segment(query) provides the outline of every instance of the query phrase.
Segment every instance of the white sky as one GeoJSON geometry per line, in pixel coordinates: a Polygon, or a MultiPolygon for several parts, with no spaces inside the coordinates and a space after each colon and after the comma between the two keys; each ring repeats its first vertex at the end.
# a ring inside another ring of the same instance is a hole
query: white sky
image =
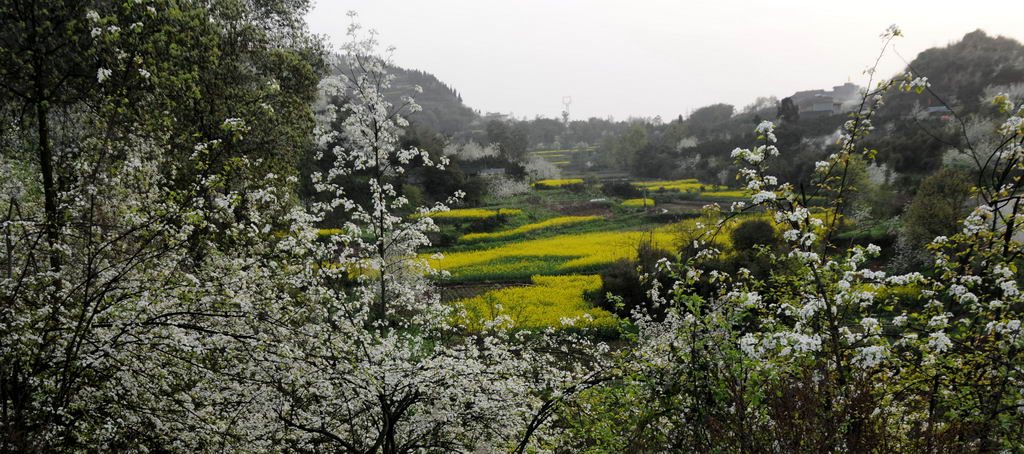
{"type": "MultiPolygon", "coordinates": [[[[921,50],[954,42],[975,29],[1024,41],[1024,0],[795,1],[677,0],[316,0],[308,19],[312,32],[327,35],[332,43],[342,42],[348,21],[346,11],[355,10],[363,26],[377,30],[383,43],[395,46],[394,64],[430,72],[459,91],[468,106],[486,112],[511,113],[518,117],[559,116],[563,96],[572,96],[572,118],[648,116],[661,115],[666,120],[704,105],[725,101],[740,108],[762,95],[787,96],[801,89],[829,88],[849,80],[865,86],[864,70],[874,62],[881,45],[878,35],[895,22],[907,36],[896,40],[896,50],[909,61],[921,50]]],[[[880,64],[880,74],[891,75],[905,66],[898,56],[891,51],[880,64]]]]}

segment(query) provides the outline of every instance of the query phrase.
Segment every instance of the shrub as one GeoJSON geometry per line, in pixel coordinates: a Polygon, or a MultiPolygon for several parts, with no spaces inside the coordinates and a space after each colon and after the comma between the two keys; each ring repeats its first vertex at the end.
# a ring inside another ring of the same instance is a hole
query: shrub
{"type": "Polygon", "coordinates": [[[730,234],[733,249],[737,251],[748,251],[759,245],[772,247],[778,243],[779,239],[776,231],[771,222],[763,219],[752,219],[744,221],[735,228],[730,234]]]}
{"type": "Polygon", "coordinates": [[[660,313],[659,309],[654,307],[649,292],[652,283],[650,279],[655,279],[664,285],[669,285],[671,280],[657,269],[658,262],[662,260],[671,260],[675,258],[673,254],[667,250],[659,248],[647,237],[637,243],[635,259],[621,259],[616,261],[601,273],[602,285],[599,293],[591,295],[592,299],[603,308],[623,317],[629,317],[635,308],[639,306],[644,308],[651,313],[660,313]],[[607,297],[612,294],[614,298],[607,297]]]}
{"type": "Polygon", "coordinates": [[[631,183],[623,181],[606,183],[601,186],[601,192],[605,195],[611,197],[616,197],[626,199],[637,198],[643,195],[641,190],[631,183]]]}

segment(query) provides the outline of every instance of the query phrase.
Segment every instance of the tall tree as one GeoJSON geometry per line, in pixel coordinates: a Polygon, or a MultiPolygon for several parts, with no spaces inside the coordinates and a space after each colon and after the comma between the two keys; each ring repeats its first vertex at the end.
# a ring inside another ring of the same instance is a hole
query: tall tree
{"type": "Polygon", "coordinates": [[[787,97],[782,99],[778,106],[776,117],[786,122],[795,123],[799,121],[799,111],[792,99],[793,98],[787,97]]]}
{"type": "MultiPolygon", "coordinates": [[[[222,371],[213,340],[240,334],[219,328],[239,313],[239,300],[224,297],[223,291],[244,275],[246,257],[266,256],[267,239],[293,198],[288,177],[290,154],[307,145],[313,120],[308,104],[314,93],[319,48],[308,37],[300,20],[306,3],[291,1],[244,2],[228,0],[199,3],[154,0],[149,2],[35,1],[0,1],[0,112],[3,116],[0,211],[3,241],[0,322],[2,366],[0,370],[0,450],[19,452],[59,452],[80,450],[211,446],[218,430],[200,418],[183,418],[197,407],[183,402],[182,389],[205,389],[200,375],[222,371]]],[[[203,409],[233,405],[208,394],[203,409]]]]}
{"type": "Polygon", "coordinates": [[[299,450],[366,453],[461,452],[507,450],[522,453],[542,440],[556,403],[585,387],[595,365],[573,357],[582,348],[602,348],[581,337],[526,336],[510,331],[502,318],[470,321],[464,309],[444,303],[427,277],[432,270],[416,255],[419,248],[429,244],[426,233],[435,229],[429,214],[446,208],[443,204],[417,208],[418,216],[402,216],[410,201],[397,192],[399,179],[412,166],[439,168],[447,164],[445,158],[435,162],[425,150],[399,147],[402,130],[408,126],[404,116],[418,107],[410,97],[396,107],[384,96],[394,79],[372,36],[365,39],[354,25],[343,57],[350,72],[341,78],[324,81],[326,93],[350,100],[339,109],[329,107],[323,111],[320,133],[325,135],[320,153],[335,164],[329,171],[313,176],[319,190],[333,197],[314,207],[314,216],[321,217],[336,209],[347,211],[350,221],[326,241],[302,247],[315,252],[310,261],[331,261],[331,266],[296,268],[303,276],[303,296],[288,302],[298,312],[287,320],[288,329],[266,328],[265,359],[260,361],[259,390],[254,392],[268,402],[262,411],[282,426],[281,442],[299,450]],[[367,197],[352,199],[345,177],[357,171],[367,175],[367,197]],[[481,331],[468,331],[470,325],[486,327],[481,331]]]}
{"type": "Polygon", "coordinates": [[[937,237],[942,236],[951,236],[959,230],[959,224],[969,212],[968,202],[971,196],[971,191],[974,182],[969,173],[962,169],[947,167],[926,178],[922,181],[903,218],[903,234],[911,248],[921,249],[937,237]]]}

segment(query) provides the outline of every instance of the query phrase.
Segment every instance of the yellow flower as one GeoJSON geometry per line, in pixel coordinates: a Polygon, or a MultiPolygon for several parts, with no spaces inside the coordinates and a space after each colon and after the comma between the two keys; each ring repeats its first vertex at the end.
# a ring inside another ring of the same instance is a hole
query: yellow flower
{"type": "Polygon", "coordinates": [[[715,191],[709,191],[701,193],[701,196],[708,197],[722,198],[726,198],[749,199],[752,195],[749,191],[743,190],[717,190],[715,191]]]}
{"type": "Polygon", "coordinates": [[[464,235],[460,237],[460,241],[471,241],[495,239],[505,238],[514,236],[536,230],[557,226],[600,219],[600,216],[568,216],[548,219],[540,222],[525,225],[512,229],[503,231],[488,233],[473,233],[464,235]]]}
{"type": "MultiPolygon", "coordinates": [[[[481,219],[499,215],[512,215],[521,213],[522,211],[518,209],[499,208],[495,210],[485,209],[455,209],[447,211],[437,212],[431,213],[426,216],[436,219],[481,219]]],[[[421,215],[417,214],[412,217],[420,217],[421,215]]]]}
{"type": "Polygon", "coordinates": [[[635,258],[638,244],[650,236],[658,247],[671,249],[675,235],[667,228],[661,228],[650,233],[635,231],[617,231],[559,235],[547,238],[509,243],[493,248],[452,253],[439,260],[431,260],[430,265],[437,269],[450,271],[454,280],[518,279],[535,274],[560,274],[593,270],[621,259],[635,258]]]}
{"type": "Polygon", "coordinates": [[[626,207],[654,207],[654,200],[647,198],[638,198],[636,199],[630,199],[624,200],[621,204],[621,206],[626,207]]]}
{"type": "Polygon", "coordinates": [[[575,184],[582,184],[584,180],[580,179],[547,179],[543,180],[539,180],[532,185],[535,187],[558,187],[570,185],[575,184]]]}
{"type": "Polygon", "coordinates": [[[715,185],[709,185],[701,183],[696,179],[679,179],[681,180],[663,181],[633,182],[633,185],[655,191],[659,190],[685,192],[696,191],[700,191],[702,187],[706,189],[715,190],[724,189],[724,187],[715,185]]]}
{"type": "Polygon", "coordinates": [[[618,318],[604,309],[592,307],[585,299],[585,293],[599,290],[602,286],[600,276],[592,275],[570,275],[566,276],[532,276],[533,285],[510,287],[490,291],[478,296],[456,302],[466,310],[466,318],[462,321],[470,331],[479,331],[484,323],[494,320],[497,316],[506,316],[511,319],[513,328],[520,329],[569,328],[592,328],[608,332],[616,329],[619,323],[618,318]]]}

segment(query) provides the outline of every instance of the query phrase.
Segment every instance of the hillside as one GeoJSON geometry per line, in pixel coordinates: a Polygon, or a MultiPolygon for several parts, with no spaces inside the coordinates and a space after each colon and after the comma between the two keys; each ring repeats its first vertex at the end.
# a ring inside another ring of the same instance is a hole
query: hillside
{"type": "MultiPolygon", "coordinates": [[[[402,96],[412,96],[423,110],[406,116],[409,121],[421,129],[452,136],[470,129],[470,125],[479,119],[479,115],[472,109],[464,105],[461,97],[456,90],[432,74],[419,70],[402,68],[397,66],[388,66],[387,71],[395,77],[390,90],[386,94],[387,100],[396,105],[400,105],[402,96]],[[423,89],[419,94],[413,88],[417,85],[423,89]]],[[[335,72],[345,74],[351,72],[340,57],[335,72]]]]}
{"type": "Polygon", "coordinates": [[[462,98],[455,89],[440,80],[432,74],[419,70],[394,67],[388,69],[396,76],[392,87],[396,93],[390,95],[395,98],[394,103],[403,93],[412,95],[423,110],[410,116],[410,121],[422,127],[447,135],[452,135],[469,129],[471,123],[478,119],[477,113],[463,104],[462,98]],[[413,90],[414,85],[418,85],[423,89],[422,93],[416,94],[413,90]]]}
{"type": "MultiPolygon", "coordinates": [[[[1000,36],[990,36],[980,29],[967,34],[959,41],[948,46],[928,49],[917,55],[908,65],[907,70],[917,75],[928,77],[933,92],[941,98],[960,114],[977,112],[981,106],[990,101],[981,99],[987,88],[1005,86],[1024,83],[1024,45],[1013,39],[1000,36]]],[[[884,110],[886,117],[911,114],[915,105],[926,107],[939,104],[937,100],[928,101],[920,96],[905,93],[894,95],[884,110]]]]}

